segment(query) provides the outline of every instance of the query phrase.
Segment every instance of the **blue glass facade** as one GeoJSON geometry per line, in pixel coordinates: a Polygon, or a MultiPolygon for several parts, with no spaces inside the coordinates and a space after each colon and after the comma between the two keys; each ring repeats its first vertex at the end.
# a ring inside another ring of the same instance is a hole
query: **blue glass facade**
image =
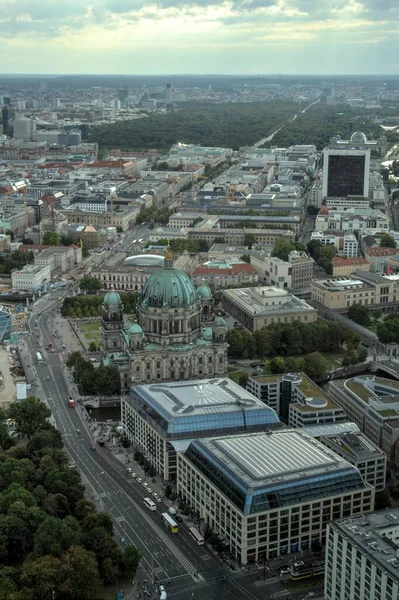
{"type": "Polygon", "coordinates": [[[12,333],[13,328],[12,323],[12,314],[4,310],[0,310],[0,342],[9,339],[12,333]]]}
{"type": "Polygon", "coordinates": [[[340,468],[335,471],[306,477],[302,474],[295,480],[284,479],[276,483],[271,481],[258,488],[254,488],[242,479],[233,469],[229,467],[200,440],[196,440],[191,443],[185,454],[186,458],[216,486],[244,515],[248,515],[316,500],[337,495],[344,494],[357,489],[364,490],[364,482],[356,467],[340,468]]]}
{"type": "Polygon", "coordinates": [[[215,435],[225,435],[233,433],[263,431],[269,427],[279,425],[279,419],[273,410],[254,399],[254,403],[247,408],[239,407],[235,404],[219,405],[209,409],[200,409],[187,405],[180,415],[172,415],[147,393],[141,390],[138,394],[135,390],[130,396],[129,401],[141,417],[152,425],[162,437],[175,440],[199,437],[209,437],[215,435]]]}

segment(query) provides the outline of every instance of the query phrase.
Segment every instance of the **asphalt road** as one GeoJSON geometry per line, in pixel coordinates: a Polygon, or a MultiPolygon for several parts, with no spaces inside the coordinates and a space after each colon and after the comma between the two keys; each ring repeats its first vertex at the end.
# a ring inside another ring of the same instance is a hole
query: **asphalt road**
{"type": "MultiPolygon", "coordinates": [[[[92,441],[91,426],[84,408],[77,404],[75,409],[69,409],[67,401],[73,387],[69,372],[65,365],[66,354],[62,352],[62,339],[55,337],[54,313],[59,303],[50,295],[36,303],[29,321],[31,334],[22,341],[21,354],[28,378],[36,384],[35,394],[47,402],[52,412],[55,425],[63,436],[65,447],[86,480],[100,499],[103,506],[113,517],[117,540],[122,544],[132,543],[140,549],[148,571],[168,587],[168,598],[179,600],[187,598],[206,600],[227,598],[236,599],[264,598],[265,587],[249,589],[241,583],[242,578],[250,578],[252,584],[256,579],[256,573],[233,573],[207,548],[196,545],[189,535],[185,524],[179,524],[179,533],[174,535],[165,528],[160,521],[160,513],[167,508],[161,503],[157,505],[157,512],[148,511],[142,501],[147,494],[146,490],[128,475],[124,466],[105,449],[97,446],[95,451],[91,451],[92,441]],[[45,365],[37,365],[36,352],[41,352],[45,365]],[[52,342],[54,353],[48,350],[48,341],[52,342]]],[[[275,585],[271,583],[270,592],[274,589],[275,585]]]]}

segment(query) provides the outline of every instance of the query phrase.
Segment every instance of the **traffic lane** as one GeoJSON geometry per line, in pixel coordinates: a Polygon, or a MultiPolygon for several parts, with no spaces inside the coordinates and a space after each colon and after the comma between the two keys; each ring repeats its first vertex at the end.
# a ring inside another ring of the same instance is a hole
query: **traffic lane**
{"type": "Polygon", "coordinates": [[[265,596],[265,589],[258,594],[254,595],[244,587],[231,580],[230,581],[227,576],[223,575],[213,580],[197,585],[181,585],[177,585],[172,580],[171,584],[163,582],[169,598],[176,600],[188,600],[188,598],[195,600],[256,600],[259,598],[270,598],[270,596],[265,596]]]}
{"type": "Polygon", "coordinates": [[[177,570],[173,553],[161,548],[162,564],[154,554],[160,547],[160,540],[154,536],[152,529],[137,511],[129,498],[125,498],[115,487],[114,483],[101,468],[93,469],[93,461],[91,457],[85,456],[85,449],[78,450],[66,439],[66,445],[79,468],[91,486],[97,493],[103,506],[112,516],[119,535],[127,542],[136,545],[140,550],[148,565],[153,563],[158,572],[163,571],[167,577],[187,573],[182,567],[177,570]],[[127,518],[127,512],[131,518],[133,514],[135,524],[139,523],[139,527],[133,527],[127,518]]]}
{"type": "MultiPolygon", "coordinates": [[[[56,399],[57,393],[57,387],[46,382],[44,387],[58,427],[64,434],[64,444],[78,466],[92,486],[97,490],[104,505],[112,513],[116,506],[119,512],[121,507],[133,514],[135,527],[133,527],[127,515],[123,515],[126,538],[136,545],[141,549],[143,545],[149,556],[157,550],[161,550],[162,562],[158,564],[168,577],[187,574],[187,570],[182,564],[176,561],[174,549],[174,542],[172,538],[165,541],[160,539],[155,529],[162,530],[158,522],[151,524],[152,518],[136,505],[132,498],[132,487],[124,488],[125,480],[116,481],[116,475],[123,477],[124,469],[122,465],[112,465],[101,451],[91,452],[88,441],[83,435],[83,441],[79,442],[74,435],[76,431],[76,425],[80,422],[78,412],[70,409],[66,404],[57,405],[60,401],[56,399]]],[[[136,497],[137,502],[137,491],[133,487],[136,497]]],[[[143,499],[139,494],[139,501],[143,499]]]]}
{"type": "MultiPolygon", "coordinates": [[[[65,434],[68,435],[72,434],[74,429],[76,430],[81,422],[81,417],[78,410],[73,411],[67,406],[68,390],[58,355],[53,354],[49,359],[53,364],[49,367],[45,367],[50,373],[50,382],[45,379],[43,383],[45,390],[52,399],[54,414],[57,423],[59,422],[65,434]],[[58,395],[61,402],[60,407],[54,400],[54,395],[58,395]],[[65,422],[63,415],[67,417],[65,422]]],[[[212,559],[208,552],[196,545],[186,531],[186,537],[183,535],[179,535],[179,540],[185,555],[195,563],[196,569],[202,572],[212,569],[218,566],[212,559]]],[[[136,501],[142,502],[148,493],[141,486],[137,487],[130,480],[126,486],[125,468],[115,459],[111,460],[99,451],[98,457],[102,456],[105,461],[102,466],[105,469],[111,466],[114,470],[114,478],[119,477],[118,483],[127,494],[135,496],[136,501]]],[[[97,458],[96,463],[102,462],[97,458]]],[[[45,315],[42,320],[46,320],[45,315]]]]}
{"type": "MultiPolygon", "coordinates": [[[[134,503],[128,493],[117,485],[113,477],[106,471],[104,463],[99,460],[100,452],[95,459],[90,455],[90,450],[83,446],[79,451],[67,440],[66,442],[79,467],[91,485],[95,489],[103,504],[118,523],[122,523],[123,537],[138,547],[146,557],[148,564],[153,561],[158,573],[161,569],[167,578],[186,574],[188,570],[176,560],[173,550],[174,541],[171,537],[166,542],[157,536],[151,521],[145,513],[146,509],[142,509],[134,503]],[[167,547],[170,541],[171,548],[167,547]],[[98,468],[93,468],[95,463],[98,468]]],[[[174,535],[168,532],[170,536],[174,535]]]]}
{"type": "MultiPolygon", "coordinates": [[[[92,444],[92,436],[87,428],[87,421],[82,419],[82,415],[77,404],[75,409],[70,409],[67,403],[69,391],[64,378],[63,368],[57,355],[52,355],[52,359],[53,364],[49,370],[52,371],[53,385],[46,381],[44,383],[54,397],[56,387],[65,411],[68,415],[69,420],[73,425],[65,429],[65,433],[72,433],[72,428],[80,428],[84,433],[84,437],[89,439],[92,444]]],[[[220,566],[220,564],[211,554],[208,549],[198,546],[190,536],[186,525],[179,524],[179,547],[190,560],[196,563],[197,570],[202,572],[210,571],[220,566]]],[[[126,469],[113,455],[109,455],[107,451],[98,449],[98,456],[102,456],[106,462],[105,469],[110,467],[114,469],[114,474],[122,488],[134,498],[134,500],[142,504],[148,495],[148,491],[140,484],[134,480],[126,473],[126,469]]],[[[54,407],[56,419],[62,418],[59,408],[55,402],[54,407]]],[[[154,521],[158,522],[158,511],[156,516],[150,514],[154,521]]],[[[157,504],[161,511],[166,509],[163,504],[157,504]]]]}
{"type": "MultiPolygon", "coordinates": [[[[203,546],[198,546],[190,537],[185,538],[181,533],[175,534],[171,534],[163,525],[159,525],[160,521],[160,512],[167,510],[163,505],[157,503],[157,508],[160,507],[160,511],[144,511],[146,515],[147,520],[151,520],[162,531],[166,531],[168,535],[169,543],[175,544],[188,560],[194,565],[196,570],[200,572],[202,576],[206,577],[206,572],[221,566],[212,559],[213,558],[203,546]]],[[[148,492],[139,484],[131,479],[127,479],[125,469],[116,459],[100,448],[93,454],[97,454],[97,462],[101,465],[103,469],[113,469],[113,479],[128,496],[136,502],[139,507],[144,505],[144,498],[148,496],[148,492]]]]}

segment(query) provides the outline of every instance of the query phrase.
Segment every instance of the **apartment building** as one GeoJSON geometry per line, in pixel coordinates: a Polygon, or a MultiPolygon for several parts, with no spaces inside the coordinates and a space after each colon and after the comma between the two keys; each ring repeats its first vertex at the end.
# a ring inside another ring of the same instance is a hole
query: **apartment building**
{"type": "Polygon", "coordinates": [[[387,262],[390,259],[398,253],[398,249],[392,248],[370,247],[364,244],[364,257],[368,260],[370,264],[370,268],[371,272],[380,274],[384,273],[387,262]]]}
{"type": "Polygon", "coordinates": [[[374,444],[363,433],[349,432],[344,432],[334,435],[324,435],[319,438],[321,443],[323,443],[346,460],[358,468],[364,480],[374,487],[377,492],[383,491],[386,484],[386,471],[387,457],[380,448],[374,444]]]}
{"type": "Polygon", "coordinates": [[[274,323],[291,323],[295,321],[310,323],[317,319],[317,310],[308,304],[303,300],[298,298],[284,289],[273,286],[264,286],[260,287],[231,289],[225,289],[221,291],[221,303],[222,309],[236,319],[247,329],[251,331],[256,331],[267,325],[274,323]]]}
{"type": "Polygon", "coordinates": [[[312,232],[311,236],[311,240],[319,240],[322,245],[329,244],[335,245],[338,256],[349,257],[357,257],[359,254],[359,245],[356,236],[350,232],[338,231],[318,231],[316,232],[312,232]]]}
{"type": "Polygon", "coordinates": [[[333,274],[334,277],[341,277],[348,276],[355,271],[370,271],[370,263],[365,259],[361,257],[344,258],[338,256],[334,256],[332,260],[333,274]]]}
{"type": "Polygon", "coordinates": [[[325,542],[327,524],[331,519],[369,512],[374,507],[374,489],[362,479],[358,470],[319,442],[300,430],[284,429],[250,434],[227,436],[192,440],[185,452],[177,453],[177,493],[200,514],[205,524],[221,536],[236,559],[243,564],[263,558],[267,560],[286,554],[309,549],[314,541],[325,542]]]}
{"type": "Polygon", "coordinates": [[[399,508],[392,508],[388,510],[375,512],[371,514],[354,516],[334,521],[327,526],[327,536],[325,570],[325,583],[324,594],[326,600],[398,600],[399,593],[399,508]]]}

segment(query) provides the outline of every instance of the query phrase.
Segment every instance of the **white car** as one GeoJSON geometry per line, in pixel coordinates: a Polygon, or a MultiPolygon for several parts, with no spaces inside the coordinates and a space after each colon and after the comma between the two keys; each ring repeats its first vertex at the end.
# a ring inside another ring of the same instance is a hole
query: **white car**
{"type": "Polygon", "coordinates": [[[136,477],[136,481],[139,483],[142,483],[143,482],[142,478],[138,477],[136,477]]]}
{"type": "Polygon", "coordinates": [[[291,568],[289,567],[285,568],[284,568],[280,570],[280,575],[288,574],[291,573],[291,568]]]}
{"type": "Polygon", "coordinates": [[[132,478],[136,478],[137,477],[136,473],[132,472],[130,473],[132,478]]]}
{"type": "Polygon", "coordinates": [[[152,489],[150,487],[146,486],[146,490],[150,493],[152,492],[152,489]]]}

